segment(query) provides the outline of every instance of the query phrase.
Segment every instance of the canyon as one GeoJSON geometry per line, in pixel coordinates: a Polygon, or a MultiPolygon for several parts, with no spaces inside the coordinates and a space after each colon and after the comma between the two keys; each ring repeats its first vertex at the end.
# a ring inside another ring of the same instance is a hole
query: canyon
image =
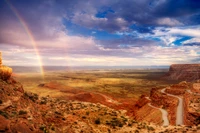
{"type": "MultiPolygon", "coordinates": [[[[86,133],[93,132],[109,132],[113,133],[142,132],[154,132],[158,133],[167,132],[200,132],[200,97],[199,88],[200,84],[199,80],[192,82],[188,82],[184,81],[177,84],[172,84],[165,87],[161,86],[152,88],[149,94],[143,94],[138,99],[117,97],[108,93],[103,93],[89,90],[85,90],[81,88],[67,87],[63,84],[54,81],[38,84],[39,88],[62,96],[57,98],[46,95],[40,95],[36,93],[28,92],[25,90],[22,84],[13,78],[12,68],[0,65],[0,132],[5,132],[12,133],[17,132],[44,133],[48,132],[52,133],[63,132],[69,132],[73,133],[80,132],[86,133]]],[[[92,78],[90,82],[95,82],[92,78]]]]}
{"type": "MultiPolygon", "coordinates": [[[[198,125],[200,122],[200,93],[194,92],[192,91],[195,90],[192,85],[200,85],[199,81],[193,83],[184,81],[186,82],[181,82],[178,84],[173,85],[169,86],[166,88],[153,88],[151,91],[150,97],[145,97],[150,101],[146,101],[146,103],[141,106],[138,112],[142,110],[147,111],[148,110],[143,110],[143,107],[147,105],[151,106],[152,108],[156,108],[161,111],[162,115],[163,123],[159,124],[168,125],[167,122],[168,121],[170,125],[190,125],[190,126],[194,125],[198,125]],[[166,120],[166,115],[168,115],[167,118],[168,120],[166,120]]],[[[143,118],[142,120],[148,120],[148,119],[143,118]]],[[[141,120],[137,117],[135,117],[139,120],[141,120]]]]}

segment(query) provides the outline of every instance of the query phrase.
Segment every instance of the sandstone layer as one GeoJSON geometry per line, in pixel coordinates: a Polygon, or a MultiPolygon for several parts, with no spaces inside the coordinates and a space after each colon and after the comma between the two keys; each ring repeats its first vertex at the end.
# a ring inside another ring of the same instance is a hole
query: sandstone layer
{"type": "Polygon", "coordinates": [[[194,81],[200,79],[200,64],[173,64],[172,66],[171,64],[169,71],[164,77],[165,79],[172,80],[188,81],[194,81]]]}

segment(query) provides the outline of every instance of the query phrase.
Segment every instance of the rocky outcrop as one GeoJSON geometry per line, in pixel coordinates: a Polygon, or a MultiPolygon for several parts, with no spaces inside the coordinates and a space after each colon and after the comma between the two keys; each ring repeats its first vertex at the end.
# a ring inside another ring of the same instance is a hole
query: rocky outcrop
{"type": "Polygon", "coordinates": [[[195,94],[191,94],[187,92],[186,92],[184,96],[184,121],[185,125],[196,125],[200,124],[200,114],[199,110],[200,106],[200,96],[194,95],[195,94]]]}
{"type": "Polygon", "coordinates": [[[0,69],[0,79],[7,80],[11,77],[12,73],[12,68],[5,66],[1,66],[0,69]]]}
{"type": "Polygon", "coordinates": [[[149,101],[146,97],[145,99],[145,95],[141,95],[139,100],[137,101],[135,105],[137,108],[141,108],[142,107],[148,103],[149,103],[149,101]]]}
{"type": "Polygon", "coordinates": [[[136,119],[138,121],[143,121],[155,123],[155,124],[160,125],[162,124],[162,120],[161,116],[162,116],[160,111],[149,106],[148,103],[151,101],[147,99],[145,95],[141,95],[139,99],[135,104],[133,107],[133,113],[132,111],[134,119],[136,119]]]}
{"type": "Polygon", "coordinates": [[[12,68],[6,66],[2,66],[2,60],[1,51],[0,54],[0,79],[5,80],[9,79],[11,77],[12,73],[12,68]]]}
{"type": "Polygon", "coordinates": [[[177,95],[181,95],[185,94],[186,90],[190,88],[191,84],[189,82],[183,81],[178,84],[174,84],[168,87],[167,86],[165,92],[170,94],[177,95]]]}
{"type": "Polygon", "coordinates": [[[160,110],[150,107],[148,104],[143,105],[140,109],[137,109],[139,110],[135,113],[135,117],[134,118],[138,121],[145,121],[153,123],[158,125],[162,125],[163,121],[162,120],[162,115],[160,111],[160,110]]]}
{"type": "Polygon", "coordinates": [[[2,65],[2,55],[0,51],[0,68],[2,65]]]}
{"type": "Polygon", "coordinates": [[[200,93],[200,82],[197,81],[197,83],[193,83],[192,88],[193,91],[199,93],[200,93]]]}
{"type": "Polygon", "coordinates": [[[165,92],[171,94],[176,95],[180,95],[184,94],[186,90],[180,89],[173,89],[169,88],[165,90],[165,92]]]}
{"type": "Polygon", "coordinates": [[[174,64],[170,66],[169,71],[164,77],[166,79],[171,80],[192,81],[199,79],[200,79],[200,64],[174,64]]]}

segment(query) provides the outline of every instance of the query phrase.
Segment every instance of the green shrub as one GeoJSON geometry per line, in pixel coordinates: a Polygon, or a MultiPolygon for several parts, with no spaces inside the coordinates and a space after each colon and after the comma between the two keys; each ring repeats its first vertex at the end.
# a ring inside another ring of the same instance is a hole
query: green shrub
{"type": "Polygon", "coordinates": [[[89,115],[89,112],[87,110],[86,115],[89,115]]]}
{"type": "Polygon", "coordinates": [[[20,110],[18,114],[21,115],[27,114],[27,111],[21,110],[20,110]]]}
{"type": "Polygon", "coordinates": [[[95,121],[95,124],[101,124],[100,119],[98,117],[95,121]]]}
{"type": "Polygon", "coordinates": [[[150,126],[147,126],[148,130],[152,131],[156,130],[152,127],[150,126]]]}
{"type": "Polygon", "coordinates": [[[37,100],[38,100],[39,97],[38,94],[27,92],[26,93],[25,91],[24,96],[27,97],[34,102],[37,100]]]}
{"type": "Polygon", "coordinates": [[[86,119],[86,116],[82,116],[83,119],[86,119]]]}

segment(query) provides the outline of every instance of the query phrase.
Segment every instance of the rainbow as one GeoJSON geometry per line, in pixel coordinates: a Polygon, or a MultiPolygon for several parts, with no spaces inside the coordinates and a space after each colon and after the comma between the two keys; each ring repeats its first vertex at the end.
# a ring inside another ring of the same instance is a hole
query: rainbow
{"type": "Polygon", "coordinates": [[[28,35],[28,36],[30,39],[32,45],[35,51],[38,61],[38,63],[40,67],[40,73],[43,78],[44,78],[44,72],[43,65],[40,55],[39,51],[37,47],[36,42],[34,39],[34,36],[33,36],[31,31],[28,27],[24,20],[19,14],[16,8],[7,0],[5,0],[8,5],[13,12],[20,22],[22,26],[28,35]]]}

